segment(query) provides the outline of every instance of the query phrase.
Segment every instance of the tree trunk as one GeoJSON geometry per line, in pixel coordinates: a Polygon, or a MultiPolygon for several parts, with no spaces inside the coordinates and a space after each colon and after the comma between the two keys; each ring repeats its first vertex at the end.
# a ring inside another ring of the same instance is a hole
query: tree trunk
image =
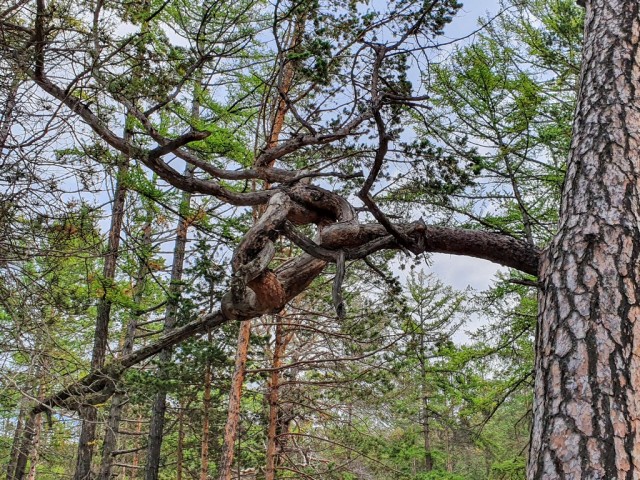
{"type": "Polygon", "coordinates": [[[34,432],[34,438],[32,447],[31,452],[29,456],[29,463],[30,461],[29,472],[27,478],[29,480],[36,480],[37,468],[38,463],[39,459],[39,451],[38,449],[41,437],[42,429],[42,416],[38,415],[35,419],[34,432]]]}
{"type": "MultiPolygon", "coordinates": [[[[37,468],[39,457],[39,446],[41,438],[42,428],[42,416],[38,415],[34,420],[34,436],[29,457],[30,467],[29,469],[28,480],[36,480],[37,468]]],[[[39,384],[37,397],[39,402],[45,398],[45,388],[46,374],[47,370],[43,364],[39,368],[39,384]]]]}
{"type": "Polygon", "coordinates": [[[240,405],[245,373],[248,350],[250,341],[251,321],[245,321],[240,323],[240,327],[237,344],[237,350],[235,360],[235,366],[229,400],[228,413],[223,441],[221,457],[218,472],[218,480],[230,480],[234,454],[234,450],[240,414],[240,405]]]}
{"type": "MultiPolygon", "coordinates": [[[[212,378],[211,364],[210,360],[207,360],[205,370],[203,401],[203,419],[201,445],[201,461],[200,480],[208,480],[209,460],[210,419],[211,399],[211,388],[212,378]]],[[[212,337],[210,331],[207,337],[209,345],[212,341],[212,337]]]]}
{"type": "MultiPolygon", "coordinates": [[[[123,408],[127,401],[126,393],[118,389],[112,398],[102,450],[101,465],[98,480],[110,480],[114,459],[113,453],[117,447],[118,432],[122,415],[123,408]]],[[[154,218],[154,212],[149,206],[143,230],[143,235],[141,242],[143,254],[141,254],[132,297],[134,305],[139,306],[143,297],[146,279],[149,273],[147,252],[151,252],[152,238],[152,222],[154,218]]],[[[138,322],[138,313],[132,312],[129,317],[121,352],[121,357],[130,354],[133,350],[138,322]]]]}
{"type": "Polygon", "coordinates": [[[32,448],[36,432],[36,425],[38,414],[31,411],[27,417],[22,430],[22,437],[19,443],[19,448],[17,455],[13,477],[9,476],[8,479],[19,480],[23,480],[25,474],[28,458],[32,448]]]}
{"type": "Polygon", "coordinates": [[[422,403],[421,407],[422,413],[422,418],[423,436],[425,455],[424,459],[425,461],[425,471],[429,472],[433,470],[433,457],[431,449],[431,439],[429,399],[429,392],[426,384],[427,382],[427,375],[425,363],[425,359],[421,358],[420,362],[421,366],[421,391],[422,403]]]}
{"type": "MultiPolygon", "coordinates": [[[[171,332],[176,326],[178,309],[182,287],[182,280],[190,220],[187,216],[191,203],[191,194],[183,191],[179,210],[182,216],[178,219],[174,244],[173,260],[169,290],[169,297],[164,322],[164,334],[171,332]]],[[[152,413],[149,431],[147,453],[147,463],[145,469],[145,480],[157,480],[160,464],[160,457],[166,409],[166,391],[161,389],[156,395],[152,409],[152,413]]],[[[200,104],[198,100],[200,85],[197,81],[194,90],[194,100],[192,106],[192,118],[196,121],[199,117],[200,104]]],[[[169,364],[172,357],[172,348],[166,348],[159,353],[158,358],[159,365],[169,364]]],[[[185,175],[189,177],[193,175],[194,167],[188,164],[185,168],[185,175]]],[[[160,379],[166,379],[164,371],[160,368],[158,375],[160,379]]]]}
{"type": "MultiPolygon", "coordinates": [[[[240,404],[244,379],[244,371],[247,359],[251,326],[250,321],[244,321],[241,325],[238,338],[235,367],[229,401],[228,415],[226,424],[218,475],[218,480],[230,480],[234,453],[234,448],[239,420],[240,404]]],[[[278,100],[267,145],[270,149],[278,144],[279,137],[284,126],[285,116],[288,108],[284,100],[281,96],[278,100]]],[[[285,64],[281,72],[282,76],[278,83],[278,94],[288,95],[292,83],[294,72],[293,64],[290,62],[285,64]]],[[[294,28],[295,32],[290,40],[290,45],[294,46],[301,34],[299,30],[300,21],[294,28]]],[[[254,213],[254,224],[264,212],[264,208],[255,208],[254,213]]],[[[265,183],[265,189],[269,189],[269,184],[265,183]]],[[[256,186],[254,181],[253,187],[255,191],[256,186]]],[[[268,166],[273,166],[273,161],[268,166]]]]}
{"type": "Polygon", "coordinates": [[[269,408],[267,438],[265,480],[274,480],[278,463],[279,445],[278,436],[279,432],[278,425],[280,414],[279,396],[280,390],[280,370],[282,366],[282,361],[288,341],[283,328],[280,314],[273,317],[276,323],[274,345],[268,393],[268,400],[269,408]]]}
{"type": "MultiPolygon", "coordinates": [[[[140,459],[140,450],[136,449],[133,453],[133,457],[131,463],[132,469],[131,467],[132,474],[131,479],[135,478],[139,463],[140,459]]],[[[140,438],[140,434],[142,433],[142,425],[143,423],[142,414],[139,414],[137,419],[135,433],[136,433],[135,437],[136,439],[140,438]]],[[[126,480],[128,471],[127,467],[123,467],[123,474],[124,480],[126,480]]],[[[136,448],[138,442],[136,440],[136,448]]]]}
{"type": "Polygon", "coordinates": [[[528,472],[528,479],[640,479],[640,356],[640,314],[638,277],[640,266],[640,111],[636,93],[640,91],[640,64],[637,59],[640,42],[640,3],[636,0],[587,0],[582,75],[560,217],[559,231],[542,260],[539,329],[537,336],[537,349],[534,416],[528,472]]]}
{"type": "Polygon", "coordinates": [[[179,406],[178,421],[178,438],[177,445],[176,476],[176,480],[182,480],[183,474],[183,459],[184,455],[183,451],[184,447],[184,408],[181,402],[179,406]]]}
{"type": "MultiPolygon", "coordinates": [[[[111,221],[108,237],[108,244],[103,271],[103,287],[104,293],[98,304],[91,363],[91,371],[100,370],[105,365],[109,325],[112,302],[109,298],[108,292],[115,278],[116,264],[119,252],[120,236],[124,214],[124,209],[126,197],[126,190],[122,183],[122,178],[128,168],[128,159],[123,161],[118,170],[118,177],[115,190],[111,221]]],[[[97,416],[97,409],[93,406],[86,406],[81,410],[82,424],[78,447],[76,467],[73,480],[89,480],[91,473],[91,466],[96,438],[97,416]]]]}
{"type": "MultiPolygon", "coordinates": [[[[12,80],[11,85],[6,93],[6,98],[0,121],[0,154],[4,151],[7,140],[11,131],[13,113],[15,109],[17,101],[17,95],[21,82],[21,80],[17,74],[12,80]]],[[[4,163],[0,165],[4,166],[4,163]]]]}
{"type": "Polygon", "coordinates": [[[13,480],[16,470],[16,466],[19,458],[19,454],[24,433],[28,409],[28,401],[26,397],[22,397],[20,401],[20,407],[14,432],[12,446],[7,467],[7,480],[13,480]]]}

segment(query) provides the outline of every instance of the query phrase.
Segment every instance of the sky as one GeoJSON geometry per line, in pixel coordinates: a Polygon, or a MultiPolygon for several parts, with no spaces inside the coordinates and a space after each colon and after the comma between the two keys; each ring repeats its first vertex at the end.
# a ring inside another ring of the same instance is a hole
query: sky
{"type": "MultiPolygon", "coordinates": [[[[495,264],[487,261],[468,257],[440,254],[434,254],[431,259],[429,271],[433,272],[444,282],[458,289],[464,289],[468,286],[478,290],[483,290],[489,287],[492,282],[499,267],[495,264]]],[[[453,39],[469,35],[478,29],[478,17],[491,17],[499,11],[499,0],[469,0],[462,3],[463,7],[459,13],[447,29],[445,33],[448,38],[453,39]]],[[[466,41],[474,41],[472,36],[466,41]]]]}
{"type": "MultiPolygon", "coordinates": [[[[434,254],[429,258],[429,263],[424,265],[424,271],[435,273],[439,279],[457,289],[463,290],[470,286],[477,290],[483,290],[488,288],[494,279],[498,266],[490,262],[468,257],[439,254],[434,254]]],[[[463,2],[463,7],[450,25],[446,28],[444,38],[452,41],[464,37],[468,37],[461,43],[469,43],[473,41],[473,33],[477,31],[479,27],[478,17],[490,18],[499,11],[499,0],[468,0],[463,2]]],[[[452,44],[449,48],[455,48],[456,44],[452,44]]],[[[177,169],[182,169],[181,165],[176,165],[177,169]]],[[[397,272],[402,279],[402,272],[397,272]]]]}

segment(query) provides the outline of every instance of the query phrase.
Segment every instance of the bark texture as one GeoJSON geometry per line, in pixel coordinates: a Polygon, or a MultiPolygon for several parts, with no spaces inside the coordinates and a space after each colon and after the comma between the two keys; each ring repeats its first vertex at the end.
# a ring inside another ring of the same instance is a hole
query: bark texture
{"type": "Polygon", "coordinates": [[[637,97],[640,86],[640,66],[638,59],[640,28],[639,2],[635,0],[588,0],[586,4],[585,43],[580,91],[574,126],[574,134],[563,197],[559,232],[541,263],[540,319],[537,344],[534,420],[528,475],[529,479],[640,479],[640,314],[638,277],[640,266],[640,109],[637,97]]]}

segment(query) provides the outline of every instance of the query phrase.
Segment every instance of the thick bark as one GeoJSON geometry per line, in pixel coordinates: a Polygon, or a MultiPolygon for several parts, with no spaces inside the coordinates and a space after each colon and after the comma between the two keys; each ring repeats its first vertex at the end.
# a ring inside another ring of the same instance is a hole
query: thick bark
{"type": "Polygon", "coordinates": [[[586,6],[585,40],[581,86],[574,124],[574,133],[561,210],[559,232],[542,260],[539,329],[537,336],[537,349],[534,416],[528,475],[529,479],[640,479],[640,361],[640,314],[638,273],[640,269],[640,111],[637,96],[640,86],[640,64],[637,59],[640,42],[640,3],[636,0],[587,0],[586,6]]]}
{"type": "Polygon", "coordinates": [[[227,420],[225,426],[222,450],[218,471],[218,480],[230,480],[238,428],[240,413],[240,405],[246,367],[247,358],[250,341],[251,321],[248,320],[241,323],[238,337],[234,373],[232,380],[232,386],[230,391],[227,420]]]}

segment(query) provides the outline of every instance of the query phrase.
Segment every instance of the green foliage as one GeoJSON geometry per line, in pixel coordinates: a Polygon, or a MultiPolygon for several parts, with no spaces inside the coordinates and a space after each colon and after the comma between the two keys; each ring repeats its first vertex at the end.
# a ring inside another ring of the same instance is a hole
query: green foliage
{"type": "MultiPolygon", "coordinates": [[[[581,47],[582,13],[573,0],[528,0],[504,3],[504,13],[482,29],[474,39],[441,58],[419,42],[434,43],[461,7],[457,1],[419,2],[400,0],[377,4],[352,0],[304,0],[296,2],[151,0],[146,2],[104,2],[100,7],[114,20],[93,28],[94,4],[56,2],[47,8],[48,34],[53,42],[71,41],[67,49],[47,48],[46,61],[60,60],[59,74],[73,99],[81,100],[115,136],[124,131],[134,147],[156,148],[156,134],[172,140],[190,131],[207,132],[209,137],[183,146],[182,155],[166,155],[167,170],[185,171],[183,181],[192,184],[215,175],[203,169],[195,174],[184,165],[185,152],[226,173],[215,181],[232,194],[263,188],[260,180],[234,180],[234,171],[251,168],[265,147],[280,103],[289,103],[279,141],[304,140],[316,134],[321,141],[277,159],[276,168],[315,172],[367,173],[374,163],[378,126],[374,118],[328,145],[329,132],[378,103],[390,145],[379,179],[376,200],[392,220],[425,216],[431,223],[497,231],[544,248],[554,230],[569,143],[581,47]],[[384,58],[377,71],[377,98],[370,92],[376,49],[406,34],[409,47],[384,58]],[[403,100],[423,88],[428,109],[403,100]],[[282,88],[284,67],[292,67],[291,85],[282,88]]],[[[333,264],[281,313],[288,342],[279,371],[278,436],[282,439],[278,478],[344,480],[490,480],[523,478],[529,429],[537,302],[531,278],[511,272],[500,274],[488,293],[458,292],[412,267],[423,259],[396,259],[391,252],[376,252],[364,262],[348,262],[344,290],[347,318],[336,320],[331,298],[333,264]]],[[[45,171],[36,183],[34,173],[14,166],[1,176],[0,229],[13,242],[0,243],[0,343],[3,348],[1,378],[13,383],[0,389],[0,456],[7,459],[17,418],[24,418],[26,402],[61,389],[88,372],[97,306],[109,304],[108,362],[121,356],[128,325],[135,323],[134,350],[159,339],[167,316],[179,327],[216,309],[228,286],[231,255],[255,219],[251,208],[231,207],[218,198],[187,197],[114,148],[113,140],[74,126],[65,111],[41,129],[44,140],[32,151],[28,141],[20,152],[45,171]],[[128,195],[114,280],[100,273],[109,254],[104,233],[110,218],[108,182],[122,184],[128,195]],[[182,280],[170,282],[177,225],[189,232],[182,280]],[[32,192],[12,192],[28,180],[32,192]],[[62,131],[59,138],[47,137],[49,129],[62,131]]],[[[210,477],[215,475],[225,420],[239,324],[231,323],[174,347],[170,362],[155,360],[131,368],[117,386],[124,399],[124,433],[119,438],[123,464],[144,464],[145,433],[154,397],[159,391],[168,394],[161,478],[196,477],[199,473],[206,381],[210,389],[210,477]]],[[[236,467],[263,468],[275,334],[273,317],[254,321],[241,413],[236,467]]],[[[55,416],[42,438],[38,478],[60,478],[74,459],[78,417],[69,412],[55,416]]],[[[336,176],[312,180],[351,199],[364,180],[336,176]]],[[[301,251],[282,240],[272,268],[301,251]]],[[[38,111],[50,111],[49,100],[34,96],[38,111]]],[[[103,421],[111,404],[97,405],[103,421]]],[[[31,12],[15,25],[30,25],[31,12]]],[[[20,94],[30,98],[30,86],[20,94]]]]}

